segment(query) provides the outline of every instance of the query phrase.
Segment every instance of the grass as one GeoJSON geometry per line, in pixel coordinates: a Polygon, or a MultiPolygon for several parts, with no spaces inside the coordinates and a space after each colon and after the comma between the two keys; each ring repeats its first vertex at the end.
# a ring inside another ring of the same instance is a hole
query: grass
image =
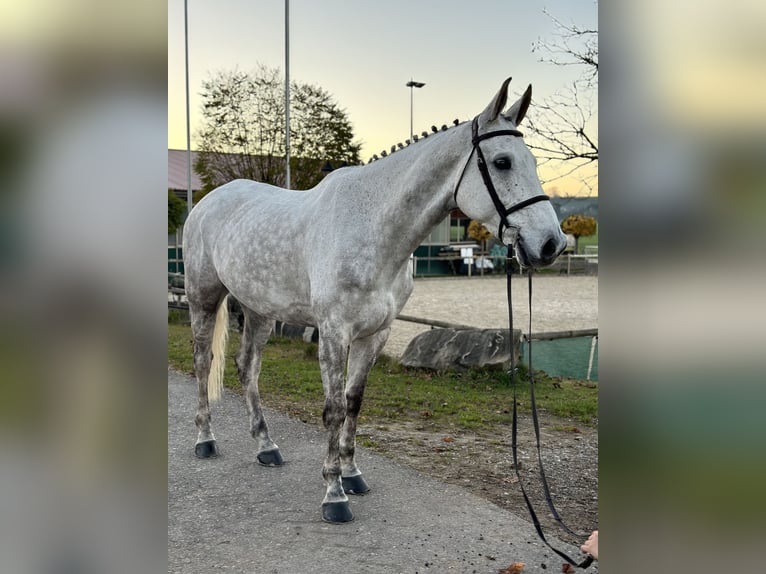
{"type": "MultiPolygon", "coordinates": [[[[370,373],[360,420],[361,425],[385,425],[386,421],[406,419],[419,422],[428,427],[458,427],[474,430],[488,429],[499,424],[510,424],[514,394],[506,374],[500,369],[477,369],[439,373],[406,367],[383,355],[370,373]]],[[[316,345],[297,340],[272,337],[264,351],[259,387],[264,404],[295,416],[306,422],[319,422],[324,401],[316,345]]],[[[539,372],[536,376],[535,393],[538,409],[554,415],[573,419],[580,424],[597,425],[598,399],[598,385],[591,382],[553,379],[539,372]]],[[[188,325],[168,324],[168,360],[171,367],[190,374],[193,370],[191,354],[191,333],[188,325]]],[[[239,333],[230,332],[224,385],[240,392],[233,357],[239,344],[239,333]]],[[[521,412],[529,412],[529,387],[527,374],[522,371],[517,390],[517,398],[521,412]]]]}
{"type": "Polygon", "coordinates": [[[599,242],[598,230],[595,234],[588,236],[583,236],[578,239],[578,253],[585,253],[585,246],[597,246],[599,242]]]}

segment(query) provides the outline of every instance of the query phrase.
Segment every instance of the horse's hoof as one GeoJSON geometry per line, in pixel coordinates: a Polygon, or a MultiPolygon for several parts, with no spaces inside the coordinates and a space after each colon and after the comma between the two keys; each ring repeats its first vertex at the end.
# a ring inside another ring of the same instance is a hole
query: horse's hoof
{"type": "Polygon", "coordinates": [[[261,465],[270,467],[283,465],[283,460],[279,450],[275,449],[273,450],[265,451],[257,454],[257,460],[261,465]]]}
{"type": "Polygon", "coordinates": [[[346,494],[363,495],[370,491],[370,488],[361,475],[350,477],[342,477],[342,483],[343,489],[346,494]]]}
{"type": "Polygon", "coordinates": [[[199,458],[210,458],[217,457],[219,453],[216,442],[215,440],[210,440],[195,444],[195,455],[199,458]]]}
{"type": "Polygon", "coordinates": [[[344,502],[324,503],[322,506],[322,520],[329,523],[337,524],[351,522],[354,518],[348,502],[344,502]]]}

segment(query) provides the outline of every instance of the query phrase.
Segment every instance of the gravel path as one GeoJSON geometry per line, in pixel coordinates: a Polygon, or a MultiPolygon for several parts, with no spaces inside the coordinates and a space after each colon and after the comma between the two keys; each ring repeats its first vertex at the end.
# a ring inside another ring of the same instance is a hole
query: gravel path
{"type": "MultiPolygon", "coordinates": [[[[543,574],[560,571],[562,560],[541,543],[531,525],[515,514],[524,515],[523,507],[511,513],[457,486],[442,483],[360,447],[356,453],[372,490],[369,495],[349,497],[355,521],[340,525],[322,523],[319,505],[325,490],[320,471],[328,438],[322,430],[265,408],[271,433],[285,456],[285,466],[270,469],[255,463],[254,442],[247,431],[247,415],[242,397],[227,390],[214,408],[215,431],[222,456],[203,460],[194,457],[196,385],[192,377],[168,369],[168,574],[195,574],[217,572],[292,574],[339,572],[374,574],[462,573],[493,574],[513,562],[525,562],[524,574],[543,574]]],[[[578,547],[550,537],[551,544],[579,558],[578,547]]]]}
{"type": "MultiPolygon", "coordinates": [[[[413,293],[401,314],[482,328],[507,328],[506,280],[505,275],[488,277],[416,278],[413,293]]],[[[554,276],[540,275],[533,278],[533,332],[543,332],[598,328],[598,276],[554,276]]],[[[409,341],[418,334],[430,328],[426,325],[396,320],[383,353],[400,358],[409,341]]],[[[514,276],[512,283],[515,328],[527,331],[529,318],[527,296],[527,277],[514,276]]]]}

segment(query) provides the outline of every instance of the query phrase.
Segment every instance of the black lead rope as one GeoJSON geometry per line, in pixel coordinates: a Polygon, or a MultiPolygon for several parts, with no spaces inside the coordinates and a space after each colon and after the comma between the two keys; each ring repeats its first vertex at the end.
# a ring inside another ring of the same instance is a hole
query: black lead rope
{"type": "Polygon", "coordinates": [[[554,518],[560,525],[565,530],[572,535],[577,537],[581,536],[566,525],[561,518],[554,505],[544,470],[541,452],[540,431],[535,397],[534,384],[532,365],[532,346],[531,342],[532,324],[532,269],[530,268],[527,273],[528,277],[528,292],[529,326],[528,331],[529,335],[528,350],[528,363],[530,386],[530,403],[535,433],[539,467],[539,472],[547,504],[554,518]]]}
{"type": "MultiPolygon", "coordinates": [[[[455,185],[453,199],[457,206],[458,191],[474,152],[477,156],[477,165],[483,181],[500,219],[497,236],[502,242],[505,229],[511,227],[508,215],[541,201],[551,200],[546,194],[540,194],[525,199],[505,208],[494,186],[480,142],[493,137],[504,136],[523,137],[522,133],[514,129],[499,130],[478,134],[478,115],[472,121],[472,149],[455,185]]],[[[510,378],[513,389],[513,401],[512,448],[514,469],[532,520],[540,538],[550,549],[575,567],[586,568],[592,563],[593,557],[589,556],[579,564],[563,552],[555,548],[546,540],[540,523],[524,488],[518,468],[517,449],[516,360],[512,349],[510,378]]],[[[563,522],[554,507],[542,465],[538,419],[536,409],[531,363],[531,341],[529,351],[529,363],[531,404],[537,444],[540,473],[548,505],[558,523],[570,533],[576,535],[563,522]]],[[[508,246],[506,265],[508,310],[511,342],[513,335],[512,298],[511,294],[512,262],[511,246],[508,246]]],[[[531,268],[529,278],[530,331],[531,335],[531,268]]]]}
{"type": "MultiPolygon", "coordinates": [[[[521,491],[539,538],[554,552],[573,566],[584,569],[590,566],[594,559],[589,554],[582,562],[578,563],[564,552],[552,546],[545,537],[539,520],[532,504],[526,492],[519,470],[517,450],[517,420],[516,357],[513,351],[513,327],[512,294],[511,282],[512,278],[512,261],[511,246],[509,246],[506,262],[508,313],[512,351],[511,356],[511,369],[509,373],[513,390],[512,448],[513,462],[515,472],[521,491]]],[[[534,391],[534,384],[531,361],[531,340],[529,341],[528,361],[530,388],[530,402],[536,438],[540,473],[547,503],[556,521],[569,533],[578,536],[564,524],[554,506],[542,465],[539,426],[534,391]]],[[[531,333],[532,272],[530,268],[528,276],[530,326],[529,334],[531,333]]]]}

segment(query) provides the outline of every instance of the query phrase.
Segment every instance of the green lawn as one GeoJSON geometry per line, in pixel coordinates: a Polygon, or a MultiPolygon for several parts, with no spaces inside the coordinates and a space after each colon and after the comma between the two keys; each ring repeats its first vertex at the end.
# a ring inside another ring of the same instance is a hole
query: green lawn
{"type": "MultiPolygon", "coordinates": [[[[491,430],[493,425],[510,425],[512,404],[512,391],[506,374],[501,369],[480,369],[439,373],[402,367],[399,363],[384,356],[380,358],[370,375],[360,419],[361,424],[383,424],[386,420],[405,419],[420,421],[429,426],[455,426],[475,430],[491,430]]],[[[321,418],[323,397],[316,345],[290,339],[271,338],[264,352],[259,388],[264,404],[290,414],[308,422],[318,422],[321,418]]],[[[540,410],[588,425],[597,425],[598,407],[598,386],[592,382],[551,379],[539,373],[535,384],[537,404],[540,410]]],[[[189,325],[168,324],[168,361],[171,366],[183,372],[192,373],[191,336],[189,325]]],[[[239,343],[239,333],[231,332],[225,376],[225,386],[240,391],[233,356],[239,343]]],[[[528,377],[523,372],[518,387],[519,409],[529,411],[528,377]]]]}

